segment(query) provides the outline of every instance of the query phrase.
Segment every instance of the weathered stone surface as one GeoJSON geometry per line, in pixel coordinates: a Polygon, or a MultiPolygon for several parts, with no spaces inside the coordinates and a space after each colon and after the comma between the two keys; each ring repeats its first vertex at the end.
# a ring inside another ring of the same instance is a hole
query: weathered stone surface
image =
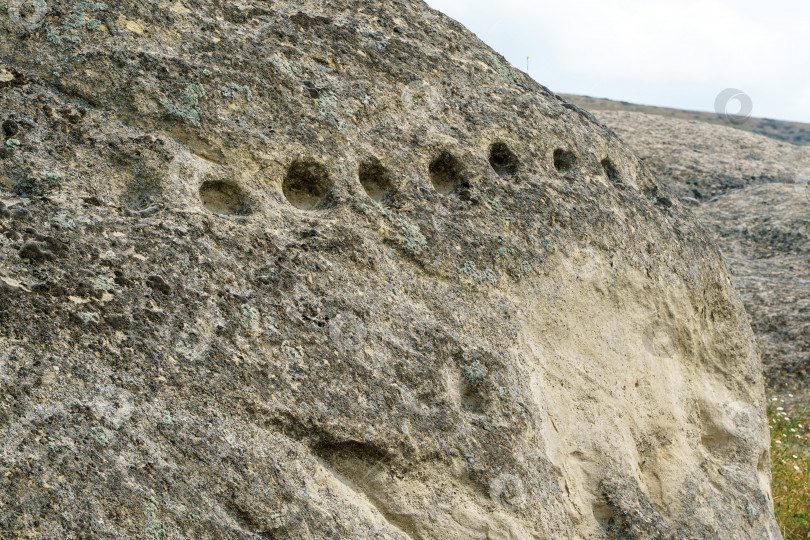
{"type": "Polygon", "coordinates": [[[599,112],[599,117],[618,131],[662,180],[691,206],[695,214],[717,238],[750,317],[762,352],[768,386],[791,402],[791,395],[806,395],[810,389],[810,148],[793,145],[735,129],[636,113],[599,112]]]}
{"type": "Polygon", "coordinates": [[[761,369],[746,314],[715,246],[612,132],[516,71],[456,23],[416,2],[224,2],[190,0],[104,4],[53,1],[32,10],[12,1],[0,16],[0,114],[18,127],[0,164],[1,199],[28,214],[0,221],[0,491],[0,531],[10,537],[93,538],[779,538],[771,510],[767,427],[764,420],[761,369]],[[55,256],[34,262],[17,254],[29,241],[43,244],[55,256]]]}

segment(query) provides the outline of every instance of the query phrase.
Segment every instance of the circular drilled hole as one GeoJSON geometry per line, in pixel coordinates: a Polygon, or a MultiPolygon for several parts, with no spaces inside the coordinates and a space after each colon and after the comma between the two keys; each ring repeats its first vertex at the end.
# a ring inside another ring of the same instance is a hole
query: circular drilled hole
{"type": "Polygon", "coordinates": [[[299,161],[292,164],[282,186],[283,194],[292,205],[301,210],[310,210],[322,207],[331,188],[331,182],[325,168],[318,163],[307,161],[299,161]]]}
{"type": "Polygon", "coordinates": [[[622,179],[621,174],[614,164],[609,158],[606,158],[601,161],[601,164],[606,175],[611,182],[615,184],[622,184],[622,179]]]}
{"type": "Polygon", "coordinates": [[[222,181],[206,181],[201,186],[199,190],[199,195],[204,207],[211,212],[216,214],[233,215],[248,215],[250,212],[250,205],[248,197],[238,185],[232,182],[222,181]]]}
{"type": "Polygon", "coordinates": [[[389,198],[393,191],[390,172],[375,158],[369,160],[361,163],[359,170],[359,181],[370,198],[378,202],[382,202],[389,198]]]}
{"type": "Polygon", "coordinates": [[[553,155],[554,167],[561,172],[566,172],[573,168],[577,161],[577,157],[575,153],[569,150],[560,149],[556,149],[553,155]]]}
{"type": "Polygon", "coordinates": [[[461,176],[461,166],[457,159],[447,151],[443,151],[430,165],[429,170],[431,180],[433,185],[437,192],[443,195],[448,195],[452,193],[462,184],[463,180],[461,176]]]}
{"type": "Polygon", "coordinates": [[[492,145],[490,149],[490,156],[489,161],[492,167],[499,176],[510,176],[515,174],[519,167],[519,163],[517,157],[505,143],[499,142],[492,145]]]}

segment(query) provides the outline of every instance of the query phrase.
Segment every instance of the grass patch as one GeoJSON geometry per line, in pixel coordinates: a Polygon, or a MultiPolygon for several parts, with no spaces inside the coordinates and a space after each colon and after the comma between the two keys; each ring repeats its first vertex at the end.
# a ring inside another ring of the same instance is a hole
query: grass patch
{"type": "Polygon", "coordinates": [[[795,407],[785,407],[783,401],[777,398],[772,398],[768,405],[768,417],[771,433],[772,485],[776,517],[785,540],[810,540],[810,428],[810,404],[806,400],[795,407]]]}

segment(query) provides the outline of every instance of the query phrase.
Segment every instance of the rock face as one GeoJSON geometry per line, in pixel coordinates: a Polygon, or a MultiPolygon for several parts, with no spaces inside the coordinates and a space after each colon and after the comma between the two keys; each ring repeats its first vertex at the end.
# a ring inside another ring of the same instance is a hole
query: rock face
{"type": "Polygon", "coordinates": [[[741,292],[761,348],[768,385],[772,391],[784,394],[807,394],[810,389],[810,148],[796,146],[734,129],[635,113],[600,112],[598,117],[617,130],[667,186],[691,205],[697,217],[714,233],[732,270],[734,282],[741,292]]]}
{"type": "Polygon", "coordinates": [[[780,538],[772,516],[761,368],[747,317],[718,251],[679,201],[667,197],[629,149],[593,118],[520,74],[463,28],[419,2],[131,2],[118,5],[58,1],[8,2],[0,13],[0,110],[2,114],[0,280],[0,531],[11,538],[534,538],[747,539],[780,538]]]}

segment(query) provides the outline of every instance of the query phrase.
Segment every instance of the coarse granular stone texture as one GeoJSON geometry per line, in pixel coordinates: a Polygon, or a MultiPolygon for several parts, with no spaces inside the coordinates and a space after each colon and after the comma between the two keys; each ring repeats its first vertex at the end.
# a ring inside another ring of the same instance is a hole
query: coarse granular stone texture
{"type": "Polygon", "coordinates": [[[28,538],[747,539],[780,538],[773,519],[761,365],[747,316],[718,250],[679,200],[670,196],[613,132],[518,72],[458,24],[418,2],[138,1],[119,3],[14,0],[0,10],[0,149],[0,531],[5,538],[28,538]]]}
{"type": "Polygon", "coordinates": [[[600,118],[616,129],[644,160],[648,167],[691,207],[697,217],[716,237],[732,273],[732,278],[741,293],[762,351],[767,385],[772,392],[782,395],[789,404],[810,391],[810,147],[794,145],[740,130],[703,123],[643,114],[642,113],[598,112],[600,118]]]}

